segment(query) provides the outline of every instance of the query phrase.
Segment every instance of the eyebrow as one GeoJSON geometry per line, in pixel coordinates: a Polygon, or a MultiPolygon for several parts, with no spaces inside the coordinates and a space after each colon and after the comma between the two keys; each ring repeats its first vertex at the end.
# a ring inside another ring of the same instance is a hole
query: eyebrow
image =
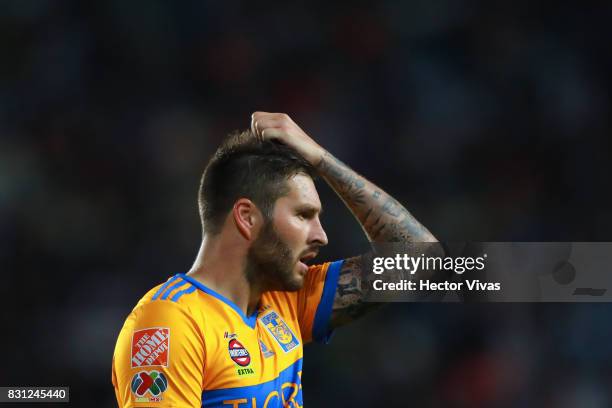
{"type": "Polygon", "coordinates": [[[304,204],[297,207],[297,211],[310,212],[315,212],[319,214],[320,216],[323,212],[323,207],[319,208],[308,204],[304,204]]]}

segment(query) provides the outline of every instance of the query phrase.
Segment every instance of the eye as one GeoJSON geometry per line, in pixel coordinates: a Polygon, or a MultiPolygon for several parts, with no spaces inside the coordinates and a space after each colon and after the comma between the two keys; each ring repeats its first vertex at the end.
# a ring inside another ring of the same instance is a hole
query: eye
{"type": "Polygon", "coordinates": [[[314,219],[317,215],[318,213],[319,212],[310,208],[306,208],[308,209],[296,209],[295,213],[297,217],[301,220],[310,220],[314,219]]]}
{"type": "Polygon", "coordinates": [[[297,214],[298,218],[301,220],[308,220],[312,219],[315,215],[315,212],[309,211],[299,211],[297,214]]]}

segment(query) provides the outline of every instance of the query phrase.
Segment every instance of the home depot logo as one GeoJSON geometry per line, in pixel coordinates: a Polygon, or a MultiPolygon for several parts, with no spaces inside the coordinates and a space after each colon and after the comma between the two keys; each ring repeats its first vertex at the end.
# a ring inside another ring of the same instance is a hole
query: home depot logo
{"type": "Polygon", "coordinates": [[[133,368],[137,367],[156,366],[168,366],[169,349],[170,333],[168,328],[155,327],[134,331],[132,339],[131,366],[133,368]]]}

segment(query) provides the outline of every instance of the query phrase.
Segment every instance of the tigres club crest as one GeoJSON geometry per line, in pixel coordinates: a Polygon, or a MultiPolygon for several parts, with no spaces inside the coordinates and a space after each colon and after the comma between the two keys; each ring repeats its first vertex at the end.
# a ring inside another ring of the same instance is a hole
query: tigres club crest
{"type": "Polygon", "coordinates": [[[251,358],[247,350],[239,341],[235,339],[231,339],[228,344],[228,349],[230,357],[235,363],[242,367],[245,367],[249,365],[251,361],[251,358]]]}
{"type": "Polygon", "coordinates": [[[285,352],[289,352],[300,344],[297,338],[290,328],[276,312],[272,310],[259,319],[285,352]]]}

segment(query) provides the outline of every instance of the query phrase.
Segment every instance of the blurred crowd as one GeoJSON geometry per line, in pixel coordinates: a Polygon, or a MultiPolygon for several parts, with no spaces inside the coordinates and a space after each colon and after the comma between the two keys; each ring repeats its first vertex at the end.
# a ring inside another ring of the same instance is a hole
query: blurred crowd
{"type": "MultiPolygon", "coordinates": [[[[115,339],[126,315],[147,290],[173,274],[188,270],[199,246],[200,230],[196,199],[199,177],[209,157],[227,132],[248,127],[253,110],[285,112],[332,153],[396,197],[442,241],[611,241],[612,63],[612,6],[610,2],[450,1],[313,2],[298,4],[283,2],[196,1],[98,2],[34,0],[0,2],[0,253],[1,343],[0,385],[70,385],[73,406],[106,407],[114,405],[110,368],[115,339]]],[[[393,304],[350,327],[338,331],[330,345],[307,347],[303,382],[308,407],[350,406],[471,407],[608,407],[612,405],[612,306],[604,304],[393,304]]],[[[369,247],[360,229],[330,189],[318,182],[325,213],[322,221],[331,241],[319,260],[352,256],[369,247]]]]}

